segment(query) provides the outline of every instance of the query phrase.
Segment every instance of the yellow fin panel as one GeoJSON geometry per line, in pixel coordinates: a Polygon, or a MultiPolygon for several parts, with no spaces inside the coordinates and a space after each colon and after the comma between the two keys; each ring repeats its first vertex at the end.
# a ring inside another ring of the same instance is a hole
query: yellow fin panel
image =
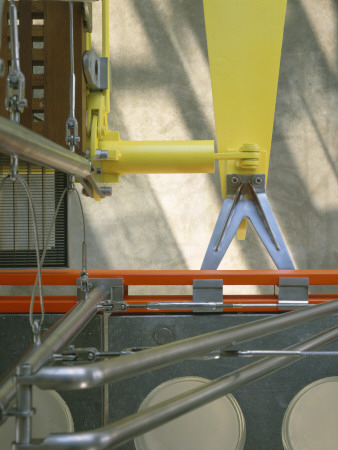
{"type": "Polygon", "coordinates": [[[250,169],[250,162],[244,166],[235,161],[220,161],[220,169],[223,195],[225,196],[225,182],[226,174],[237,173],[263,173],[267,174],[273,126],[280,60],[285,16],[286,0],[204,0],[204,8],[214,107],[218,152],[237,151],[244,145],[248,146],[255,145],[266,155],[260,158],[259,164],[254,164],[250,169]]]}

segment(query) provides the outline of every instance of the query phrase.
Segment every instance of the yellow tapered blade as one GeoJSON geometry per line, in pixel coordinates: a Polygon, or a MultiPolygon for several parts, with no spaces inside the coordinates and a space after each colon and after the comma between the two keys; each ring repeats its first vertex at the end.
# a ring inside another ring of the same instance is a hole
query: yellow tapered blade
{"type": "Polygon", "coordinates": [[[285,16],[286,0],[204,0],[204,8],[214,107],[218,152],[233,150],[237,150],[245,144],[255,144],[266,153],[254,168],[241,168],[236,161],[220,162],[220,169],[223,195],[225,196],[225,179],[227,174],[236,173],[267,173],[272,135],[281,51],[285,16]]]}

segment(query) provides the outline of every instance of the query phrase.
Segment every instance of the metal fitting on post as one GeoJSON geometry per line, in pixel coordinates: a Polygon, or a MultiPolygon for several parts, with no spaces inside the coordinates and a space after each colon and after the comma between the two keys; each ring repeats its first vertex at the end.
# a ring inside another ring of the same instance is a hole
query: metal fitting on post
{"type": "Polygon", "coordinates": [[[106,186],[104,186],[100,188],[100,190],[104,197],[112,196],[112,187],[106,186]]]}
{"type": "Polygon", "coordinates": [[[13,182],[17,181],[16,180],[17,171],[18,163],[18,157],[15,155],[11,155],[10,159],[11,163],[10,174],[10,180],[13,182]]]}
{"type": "Polygon", "coordinates": [[[103,150],[97,149],[96,152],[96,157],[99,159],[107,160],[109,156],[109,154],[107,150],[103,150]]]}
{"type": "MultiPolygon", "coordinates": [[[[31,440],[32,414],[33,415],[35,411],[32,408],[32,385],[28,383],[18,383],[17,388],[17,394],[16,419],[16,444],[30,444],[31,440]]],[[[32,373],[32,366],[29,364],[23,364],[17,367],[16,374],[19,379],[22,376],[30,376],[32,373]]]]}

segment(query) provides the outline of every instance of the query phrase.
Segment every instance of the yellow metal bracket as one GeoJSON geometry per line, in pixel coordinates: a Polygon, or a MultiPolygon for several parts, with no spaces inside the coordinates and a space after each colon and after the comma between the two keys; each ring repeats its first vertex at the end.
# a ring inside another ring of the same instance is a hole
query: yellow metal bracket
{"type": "MultiPolygon", "coordinates": [[[[91,161],[92,165],[93,177],[97,183],[115,183],[119,181],[122,174],[162,173],[210,173],[214,172],[215,157],[213,141],[122,141],[118,132],[109,131],[107,116],[110,111],[110,69],[108,63],[108,88],[101,90],[87,89],[87,146],[88,152],[87,156],[91,161]]],[[[109,58],[109,0],[102,0],[102,56],[109,58]]],[[[91,38],[88,32],[86,38],[87,51],[91,49],[91,38]]],[[[94,191],[93,195],[96,200],[101,199],[94,191]]]]}

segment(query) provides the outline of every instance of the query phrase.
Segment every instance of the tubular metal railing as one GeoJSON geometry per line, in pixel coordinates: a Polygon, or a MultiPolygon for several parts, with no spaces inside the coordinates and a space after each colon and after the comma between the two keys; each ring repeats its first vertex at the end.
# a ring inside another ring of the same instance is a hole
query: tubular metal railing
{"type": "MultiPolygon", "coordinates": [[[[6,417],[6,410],[16,395],[18,400],[22,397],[21,405],[30,400],[30,389],[33,384],[44,389],[84,389],[106,383],[127,378],[146,371],[162,367],[219,349],[297,326],[338,312],[338,300],[259,320],[227,329],[210,333],[145,350],[118,358],[80,366],[56,367],[42,367],[56,350],[60,349],[97,311],[96,305],[104,301],[108,293],[105,288],[97,288],[89,293],[87,300],[81,302],[58,324],[51,330],[40,345],[34,347],[18,363],[18,374],[14,383],[12,373],[0,386],[0,398],[3,419],[6,417]]],[[[92,431],[50,435],[33,443],[29,441],[30,418],[18,417],[17,442],[12,446],[13,450],[54,449],[60,448],[89,450],[94,448],[98,450],[115,447],[168,421],[214,400],[242,386],[265,376],[299,359],[299,356],[272,356],[264,358],[245,367],[156,406],[128,417],[120,421],[92,431]]],[[[306,351],[321,346],[338,338],[338,325],[313,337],[290,347],[285,350],[306,351]]]]}

